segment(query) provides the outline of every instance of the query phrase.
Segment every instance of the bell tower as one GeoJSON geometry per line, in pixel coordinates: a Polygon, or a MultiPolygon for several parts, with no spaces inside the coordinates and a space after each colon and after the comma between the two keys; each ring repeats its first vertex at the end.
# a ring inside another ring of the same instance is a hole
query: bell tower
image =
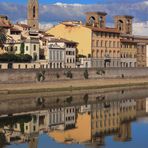
{"type": "Polygon", "coordinates": [[[106,26],[106,17],[107,13],[103,12],[86,12],[86,25],[89,26],[101,28],[105,28],[106,26]]]}
{"type": "Polygon", "coordinates": [[[133,17],[132,16],[128,16],[124,15],[126,16],[115,16],[114,18],[115,24],[115,28],[117,28],[121,33],[125,34],[132,35],[132,27],[133,17]]]}
{"type": "Polygon", "coordinates": [[[27,24],[33,28],[33,29],[38,30],[39,28],[39,5],[38,0],[28,0],[28,11],[27,20],[27,24]]]}

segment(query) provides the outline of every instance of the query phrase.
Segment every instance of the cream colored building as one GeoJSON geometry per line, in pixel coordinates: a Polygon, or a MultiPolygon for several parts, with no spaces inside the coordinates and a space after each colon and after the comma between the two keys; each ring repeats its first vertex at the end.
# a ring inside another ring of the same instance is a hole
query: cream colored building
{"type": "Polygon", "coordinates": [[[49,62],[50,68],[75,68],[76,66],[76,51],[77,43],[75,42],[60,38],[53,38],[48,41],[48,50],[46,58],[46,60],[50,61],[49,62]]]}
{"type": "Polygon", "coordinates": [[[34,62],[35,61],[39,60],[39,35],[37,31],[30,30],[30,27],[26,25],[22,24],[17,24],[7,30],[7,40],[4,46],[5,48],[5,52],[16,54],[18,54],[22,53],[22,50],[24,54],[28,54],[32,56],[34,62]],[[22,47],[23,49],[21,49],[22,47]]]}
{"type": "Polygon", "coordinates": [[[121,67],[137,67],[137,42],[133,41],[133,40],[129,38],[127,39],[121,39],[121,67]]]}

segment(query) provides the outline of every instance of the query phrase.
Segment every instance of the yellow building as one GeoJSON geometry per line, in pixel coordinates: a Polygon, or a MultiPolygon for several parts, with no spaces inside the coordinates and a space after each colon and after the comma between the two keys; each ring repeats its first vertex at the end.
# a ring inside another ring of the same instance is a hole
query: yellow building
{"type": "Polygon", "coordinates": [[[121,67],[137,67],[137,42],[136,42],[129,38],[127,40],[127,38],[125,39],[121,39],[121,67]]]}
{"type": "Polygon", "coordinates": [[[74,41],[78,43],[78,53],[79,55],[83,55],[87,57],[91,57],[92,59],[92,66],[95,67],[104,67],[104,65],[110,67],[119,67],[120,65],[120,33],[117,28],[114,28],[106,27],[106,15],[108,14],[101,12],[89,12],[87,13],[86,14],[86,24],[83,25],[80,21],[71,21],[63,22],[53,27],[46,32],[49,34],[53,34],[55,37],[60,38],[65,38],[65,39],[74,41]],[[107,60],[108,64],[105,64],[107,60]]]}
{"type": "Polygon", "coordinates": [[[79,43],[77,49],[78,47],[79,54],[87,56],[91,54],[91,33],[92,33],[91,29],[86,27],[87,26],[82,25],[82,23],[78,21],[79,22],[75,21],[76,22],[72,21],[73,22],[69,21],[67,21],[69,22],[63,22],[55,26],[49,30],[48,29],[47,33],[52,34],[56,37],[58,38],[62,38],[61,37],[66,39],[74,41],[79,43]]]}
{"type": "Polygon", "coordinates": [[[78,114],[77,122],[76,123],[76,128],[68,130],[62,131],[64,130],[56,130],[49,132],[49,136],[53,138],[57,141],[61,143],[73,143],[71,142],[78,143],[83,143],[90,140],[91,138],[91,116],[87,113],[86,113],[82,115],[80,114],[78,114]],[[86,134],[81,134],[81,133],[85,133],[86,134]]]}

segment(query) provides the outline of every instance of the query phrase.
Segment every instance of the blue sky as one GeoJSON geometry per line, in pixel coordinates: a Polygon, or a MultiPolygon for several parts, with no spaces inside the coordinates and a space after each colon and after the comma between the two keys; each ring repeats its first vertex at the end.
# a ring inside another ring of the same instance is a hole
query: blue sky
{"type": "MultiPolygon", "coordinates": [[[[148,0],[39,0],[40,7],[39,10],[40,22],[42,25],[46,25],[46,27],[48,27],[59,22],[67,20],[80,20],[85,23],[85,12],[90,11],[100,11],[107,12],[107,24],[109,24],[113,26],[114,21],[113,17],[116,15],[130,15],[134,16],[134,28],[136,32],[136,34],[148,35],[148,0]]],[[[0,0],[0,14],[3,15],[7,15],[13,22],[22,21],[24,22],[27,18],[27,1],[29,0],[0,0]]]]}
{"type": "MultiPolygon", "coordinates": [[[[58,2],[67,3],[74,3],[89,4],[104,3],[121,3],[121,0],[40,0],[38,1],[42,4],[49,4],[50,2],[50,4],[58,2]]],[[[0,0],[0,2],[4,2],[5,1],[5,2],[18,3],[27,3],[27,0],[4,0],[0,0]]],[[[138,2],[139,1],[140,3],[140,0],[123,0],[124,4],[125,2],[130,3],[138,2]]]]}

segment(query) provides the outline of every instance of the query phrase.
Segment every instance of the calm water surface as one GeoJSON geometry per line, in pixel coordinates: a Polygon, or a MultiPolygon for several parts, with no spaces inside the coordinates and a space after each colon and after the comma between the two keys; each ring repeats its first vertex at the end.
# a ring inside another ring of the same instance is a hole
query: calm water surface
{"type": "Polygon", "coordinates": [[[76,93],[72,92],[63,94],[36,94],[32,95],[6,96],[5,95],[1,96],[0,111],[0,148],[48,148],[50,147],[55,148],[99,148],[146,148],[148,145],[148,106],[148,89],[137,89],[135,90],[124,90],[102,93],[98,91],[92,91],[87,93],[81,92],[76,93]]]}

